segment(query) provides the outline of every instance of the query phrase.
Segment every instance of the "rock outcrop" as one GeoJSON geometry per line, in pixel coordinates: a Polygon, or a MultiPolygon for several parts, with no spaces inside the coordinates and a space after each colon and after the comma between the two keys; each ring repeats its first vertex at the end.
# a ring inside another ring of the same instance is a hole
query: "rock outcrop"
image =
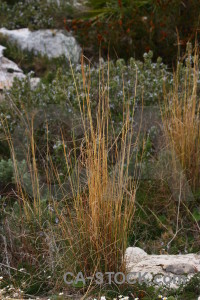
{"type": "Polygon", "coordinates": [[[5,28],[1,28],[0,33],[7,37],[9,41],[15,43],[23,50],[33,51],[36,54],[46,55],[50,58],[57,58],[63,55],[69,60],[74,63],[78,63],[81,53],[81,49],[76,40],[71,34],[61,30],[52,30],[48,29],[33,31],[31,31],[27,28],[15,30],[8,30],[5,28]]]}
{"type": "Polygon", "coordinates": [[[3,52],[5,48],[6,47],[0,46],[0,90],[7,89],[8,89],[12,86],[14,78],[16,77],[20,79],[22,79],[26,76],[23,73],[23,72],[15,63],[3,56],[3,52]]]}
{"type": "Polygon", "coordinates": [[[177,288],[180,284],[184,284],[192,278],[196,274],[200,272],[200,255],[196,254],[170,255],[149,255],[141,249],[137,247],[130,247],[126,249],[125,256],[128,272],[133,274],[129,277],[133,279],[131,280],[136,280],[148,282],[150,284],[170,286],[172,288],[177,288]]]}
{"type": "MultiPolygon", "coordinates": [[[[4,91],[2,90],[8,89],[12,86],[14,79],[14,78],[23,79],[27,76],[23,73],[23,72],[17,65],[17,64],[10,60],[5,57],[4,58],[3,52],[6,48],[0,45],[0,91],[4,91]]],[[[32,78],[30,79],[32,88],[33,88],[39,83],[40,79],[38,78],[32,78]]],[[[1,94],[0,96],[0,100],[4,99],[3,98],[1,94]]]]}

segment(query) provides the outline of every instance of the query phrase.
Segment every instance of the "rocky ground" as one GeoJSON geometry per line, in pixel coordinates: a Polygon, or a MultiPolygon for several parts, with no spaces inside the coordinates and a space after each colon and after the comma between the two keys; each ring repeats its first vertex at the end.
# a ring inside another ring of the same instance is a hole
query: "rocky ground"
{"type": "MultiPolygon", "coordinates": [[[[81,52],[81,49],[74,37],[69,34],[65,34],[59,30],[40,30],[31,32],[28,28],[16,30],[8,30],[4,28],[0,28],[0,32],[4,37],[8,38],[9,42],[14,44],[18,46],[21,50],[25,50],[32,51],[33,53],[47,56],[49,58],[57,58],[61,56],[65,56],[67,60],[73,63],[77,63],[79,60],[81,52]]],[[[0,45],[0,90],[8,89],[12,86],[14,78],[23,79],[25,78],[23,71],[12,61],[5,57],[3,53],[6,48],[0,45]]],[[[34,87],[41,80],[38,78],[31,78],[31,85],[34,87]]]]}
{"type": "Polygon", "coordinates": [[[196,274],[200,271],[200,254],[168,255],[149,255],[141,249],[137,247],[129,247],[126,251],[126,256],[127,266],[129,273],[133,272],[136,274],[131,277],[133,279],[137,279],[139,273],[143,274],[146,273],[145,277],[149,280],[149,284],[152,284],[156,283],[154,279],[155,275],[159,274],[159,277],[157,281],[157,285],[161,284],[166,285],[171,288],[178,288],[178,284],[172,280],[181,275],[186,276],[186,280],[188,281],[196,274]]]}

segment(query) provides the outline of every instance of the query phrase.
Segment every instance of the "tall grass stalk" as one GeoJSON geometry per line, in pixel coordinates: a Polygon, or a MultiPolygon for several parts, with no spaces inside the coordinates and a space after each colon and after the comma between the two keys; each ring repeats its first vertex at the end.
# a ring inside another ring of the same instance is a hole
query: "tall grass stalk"
{"type": "Polygon", "coordinates": [[[85,93],[85,98],[81,99],[78,94],[80,112],[84,130],[84,136],[76,166],[76,180],[70,177],[70,163],[69,156],[65,151],[65,162],[68,167],[72,193],[73,193],[73,202],[71,210],[67,206],[67,218],[61,219],[60,224],[63,234],[63,238],[70,239],[70,251],[75,262],[79,270],[92,274],[97,270],[102,272],[124,270],[123,254],[127,246],[127,241],[128,235],[134,214],[134,204],[136,189],[136,184],[131,181],[128,172],[133,140],[133,118],[134,108],[131,112],[129,103],[126,99],[122,99],[124,103],[124,117],[120,134],[116,137],[113,130],[109,104],[109,89],[108,82],[104,82],[105,79],[100,76],[99,97],[98,106],[96,112],[96,117],[94,120],[91,108],[90,87],[90,76],[86,76],[84,69],[84,65],[82,60],[82,74],[85,93]],[[85,186],[83,190],[80,185],[80,175],[83,169],[85,174],[85,186]],[[109,163],[115,162],[115,167],[110,170],[109,163]],[[127,194],[127,189],[132,192],[127,194]],[[69,225],[66,224],[70,220],[69,225]]]}
{"type": "Polygon", "coordinates": [[[177,69],[174,73],[174,81],[173,88],[168,94],[164,93],[165,102],[164,109],[163,120],[165,132],[171,149],[172,149],[176,156],[175,160],[181,164],[182,170],[185,174],[189,183],[193,189],[197,189],[200,178],[200,118],[199,120],[200,105],[197,90],[197,85],[199,78],[199,58],[198,51],[196,48],[193,54],[190,45],[188,45],[188,55],[186,61],[186,67],[184,77],[183,74],[183,70],[182,65],[178,62],[177,69]],[[193,56],[193,64],[191,61],[193,56]]]}
{"type": "MultiPolygon", "coordinates": [[[[120,131],[116,134],[112,121],[109,103],[109,77],[104,79],[100,70],[99,79],[99,95],[98,104],[95,112],[91,109],[93,100],[90,95],[90,74],[86,75],[84,63],[82,58],[82,76],[85,95],[79,95],[77,87],[77,96],[79,101],[80,121],[84,129],[81,145],[77,143],[76,139],[73,140],[74,148],[68,152],[65,147],[65,140],[61,130],[63,144],[64,160],[62,164],[66,164],[69,189],[69,195],[63,187],[64,183],[60,181],[59,173],[52,160],[48,146],[47,150],[45,167],[46,181],[49,186],[48,195],[48,202],[53,207],[54,213],[48,212],[40,194],[41,186],[40,186],[36,152],[37,145],[34,136],[34,117],[29,122],[27,116],[27,135],[29,142],[29,146],[27,150],[27,164],[29,168],[33,194],[31,200],[24,189],[19,173],[11,136],[5,122],[4,124],[14,162],[16,180],[18,188],[18,198],[21,206],[23,222],[21,226],[26,226],[23,213],[24,210],[27,222],[37,222],[36,230],[43,232],[43,238],[40,247],[35,247],[35,258],[41,257],[49,265],[44,268],[52,271],[56,278],[58,285],[63,283],[62,278],[65,272],[70,271],[74,272],[81,271],[87,275],[93,275],[96,271],[107,272],[125,271],[124,254],[127,247],[129,233],[134,217],[134,204],[137,185],[129,176],[129,167],[132,150],[136,145],[133,141],[133,134],[134,108],[124,96],[118,100],[123,102],[123,118],[120,131]],[[62,194],[62,199],[58,201],[51,195],[50,180],[53,176],[62,194]],[[56,216],[58,222],[52,222],[52,213],[56,216]]],[[[37,237],[37,231],[32,234],[29,229],[24,228],[32,238],[37,237]]]]}

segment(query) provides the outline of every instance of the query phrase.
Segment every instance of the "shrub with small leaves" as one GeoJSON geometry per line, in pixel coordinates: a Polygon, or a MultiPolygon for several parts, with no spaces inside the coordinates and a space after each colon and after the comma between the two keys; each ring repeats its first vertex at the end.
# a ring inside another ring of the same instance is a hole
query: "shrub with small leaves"
{"type": "Polygon", "coordinates": [[[32,0],[16,1],[12,5],[2,0],[0,0],[0,13],[1,27],[5,27],[9,29],[17,29],[27,27],[31,29],[56,28],[63,26],[63,18],[67,16],[68,17],[72,17],[74,8],[73,7],[72,1],[65,1],[67,2],[62,1],[60,5],[58,5],[57,1],[39,0],[32,0]]]}
{"type": "Polygon", "coordinates": [[[11,159],[7,160],[7,161],[2,159],[1,161],[0,159],[0,182],[2,183],[6,183],[13,182],[13,164],[11,159]]]}

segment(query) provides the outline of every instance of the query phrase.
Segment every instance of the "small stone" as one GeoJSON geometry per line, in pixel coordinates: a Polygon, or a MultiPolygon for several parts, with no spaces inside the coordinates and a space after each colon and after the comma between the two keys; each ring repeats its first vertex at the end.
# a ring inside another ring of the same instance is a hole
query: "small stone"
{"type": "MultiPolygon", "coordinates": [[[[7,90],[11,88],[13,84],[14,80],[14,78],[18,78],[20,80],[25,79],[26,77],[22,70],[19,68],[17,64],[3,56],[3,52],[6,48],[0,45],[0,91],[7,90]]],[[[30,84],[32,89],[35,89],[38,84],[39,84],[40,80],[39,78],[30,78],[30,84]]],[[[1,102],[4,98],[2,94],[0,94],[0,100],[1,102]]]]}
{"type": "Polygon", "coordinates": [[[196,268],[192,265],[188,264],[184,264],[180,263],[182,264],[172,264],[165,266],[163,266],[163,269],[167,272],[168,272],[179,275],[187,274],[191,273],[195,273],[197,272],[196,268]]]}

